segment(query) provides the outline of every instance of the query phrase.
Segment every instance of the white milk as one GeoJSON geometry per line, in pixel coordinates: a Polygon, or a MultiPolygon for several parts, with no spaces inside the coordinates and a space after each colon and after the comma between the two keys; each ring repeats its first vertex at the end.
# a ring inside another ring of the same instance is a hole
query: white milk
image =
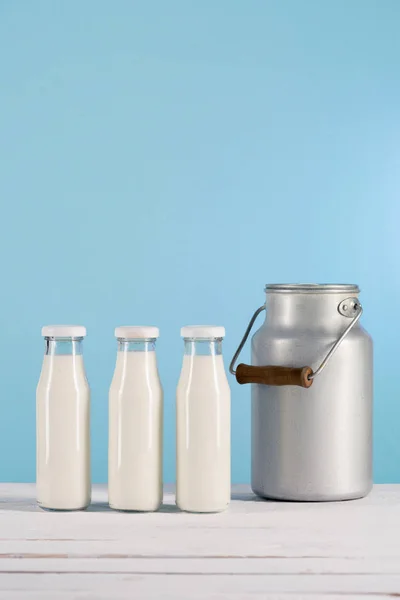
{"type": "Polygon", "coordinates": [[[116,366],[109,394],[109,503],[111,507],[120,510],[153,511],[158,509],[162,501],[162,438],[163,416],[163,393],[159,378],[155,351],[122,351],[118,350],[116,366]]]}
{"type": "Polygon", "coordinates": [[[183,366],[177,390],[177,479],[176,502],[182,510],[194,512],[219,512],[226,508],[230,500],[230,390],[225,371],[222,355],[184,355],[183,366]]]}
{"type": "Polygon", "coordinates": [[[86,508],[90,502],[90,391],[86,377],[82,355],[45,355],[36,397],[37,405],[37,501],[42,507],[63,510],[70,510],[86,508]]]}

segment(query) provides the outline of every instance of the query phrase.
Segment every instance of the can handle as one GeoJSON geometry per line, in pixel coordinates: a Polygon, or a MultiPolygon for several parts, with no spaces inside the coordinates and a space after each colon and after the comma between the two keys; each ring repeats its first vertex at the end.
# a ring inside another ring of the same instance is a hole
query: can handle
{"type": "Polygon", "coordinates": [[[311,367],[296,368],[273,366],[254,366],[243,364],[238,365],[236,372],[236,378],[239,384],[254,383],[277,386],[291,385],[309,388],[312,384],[313,380],[309,377],[312,373],[311,367]]]}
{"type": "Polygon", "coordinates": [[[312,384],[314,379],[320,374],[342,342],[361,317],[363,311],[362,307],[357,298],[348,298],[340,303],[337,310],[345,317],[353,317],[351,322],[342,334],[334,344],[317,369],[314,372],[311,367],[307,366],[296,368],[277,366],[253,366],[240,363],[235,371],[234,366],[247,340],[255,321],[261,312],[267,309],[265,305],[258,308],[253,315],[250,321],[243,337],[234,355],[229,368],[230,373],[235,375],[239,384],[252,383],[277,386],[291,385],[309,388],[312,384]]]}

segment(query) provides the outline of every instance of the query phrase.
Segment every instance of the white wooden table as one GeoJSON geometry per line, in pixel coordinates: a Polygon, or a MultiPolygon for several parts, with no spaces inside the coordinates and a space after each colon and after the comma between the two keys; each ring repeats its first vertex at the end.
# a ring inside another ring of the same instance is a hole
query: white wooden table
{"type": "Polygon", "coordinates": [[[162,511],[150,514],[125,514],[112,511],[107,506],[106,486],[94,486],[93,505],[85,512],[61,513],[41,511],[35,504],[35,489],[33,484],[0,484],[0,599],[17,599],[44,600],[83,599],[87,600],[154,599],[186,600],[190,598],[224,599],[279,598],[337,598],[350,597],[385,598],[400,597],[400,485],[378,485],[367,499],[342,503],[308,504],[265,502],[254,497],[248,486],[234,486],[231,507],[226,513],[207,515],[184,514],[175,509],[173,493],[167,487],[162,511]]]}

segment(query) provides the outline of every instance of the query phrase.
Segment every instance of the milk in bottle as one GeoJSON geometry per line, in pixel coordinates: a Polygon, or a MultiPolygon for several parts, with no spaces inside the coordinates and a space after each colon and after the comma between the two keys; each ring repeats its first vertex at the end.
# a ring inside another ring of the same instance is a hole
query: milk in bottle
{"type": "Polygon", "coordinates": [[[59,510],[77,510],[86,508],[89,504],[91,496],[90,473],[90,391],[86,376],[82,353],[82,341],[87,332],[84,326],[43,326],[42,333],[45,339],[45,352],[42,369],[36,395],[37,437],[37,476],[36,483],[38,504],[43,508],[59,510]]]}
{"type": "Polygon", "coordinates": [[[188,326],[181,329],[185,347],[182,370],[177,389],[176,406],[176,449],[177,473],[176,504],[183,510],[191,512],[220,512],[228,506],[230,499],[230,390],[225,371],[222,353],[222,339],[226,333],[224,327],[208,326],[188,326]]]}
{"type": "Polygon", "coordinates": [[[162,440],[163,418],[163,393],[158,372],[155,348],[156,340],[160,331],[155,327],[126,326],[116,328],[115,332],[118,342],[116,366],[109,394],[109,478],[108,485],[110,506],[115,509],[129,511],[156,511],[162,502],[162,440]]]}

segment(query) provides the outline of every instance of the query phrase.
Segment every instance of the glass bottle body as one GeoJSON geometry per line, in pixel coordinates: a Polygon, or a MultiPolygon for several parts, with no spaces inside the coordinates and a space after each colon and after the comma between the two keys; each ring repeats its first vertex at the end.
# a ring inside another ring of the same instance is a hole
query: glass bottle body
{"type": "Polygon", "coordinates": [[[162,453],[163,431],[163,392],[158,372],[155,348],[156,339],[123,339],[119,338],[116,365],[109,393],[109,504],[113,509],[131,511],[156,511],[162,502],[162,453]]]}
{"type": "Polygon", "coordinates": [[[218,512],[223,510],[229,505],[230,496],[230,390],[224,367],[222,352],[222,339],[218,338],[208,339],[185,339],[185,350],[181,374],[177,389],[176,408],[176,449],[177,479],[176,502],[180,509],[191,512],[218,512]]]}
{"type": "Polygon", "coordinates": [[[78,510],[86,508],[90,504],[91,494],[90,469],[90,391],[85,371],[82,352],[82,338],[57,338],[45,337],[45,354],[36,394],[37,466],[37,503],[44,508],[58,510],[78,510]]]}

